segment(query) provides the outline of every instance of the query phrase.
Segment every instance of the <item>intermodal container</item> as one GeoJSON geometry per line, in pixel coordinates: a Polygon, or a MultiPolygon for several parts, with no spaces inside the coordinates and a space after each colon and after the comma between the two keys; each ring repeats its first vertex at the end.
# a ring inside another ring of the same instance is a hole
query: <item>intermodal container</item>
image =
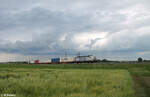
{"type": "Polygon", "coordinates": [[[39,60],[35,60],[34,62],[35,64],[39,64],[39,60]]]}
{"type": "Polygon", "coordinates": [[[58,58],[52,58],[51,61],[51,63],[60,63],[60,60],[62,59],[58,58]]]}

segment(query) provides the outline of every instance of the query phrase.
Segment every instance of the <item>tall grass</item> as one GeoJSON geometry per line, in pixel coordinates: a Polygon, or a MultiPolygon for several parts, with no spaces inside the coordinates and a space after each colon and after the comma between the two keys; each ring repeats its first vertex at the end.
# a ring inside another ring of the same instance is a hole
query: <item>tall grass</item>
{"type": "Polygon", "coordinates": [[[0,70],[0,94],[16,94],[17,97],[134,97],[134,94],[133,83],[127,70],[107,70],[106,69],[92,70],[70,69],[31,69],[33,68],[24,69],[18,68],[14,69],[7,68],[0,70]]]}

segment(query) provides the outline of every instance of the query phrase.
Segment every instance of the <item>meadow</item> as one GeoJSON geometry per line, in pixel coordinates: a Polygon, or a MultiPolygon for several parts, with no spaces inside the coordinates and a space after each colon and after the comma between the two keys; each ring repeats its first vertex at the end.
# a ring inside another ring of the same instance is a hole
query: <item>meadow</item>
{"type": "Polygon", "coordinates": [[[150,86],[149,82],[150,74],[150,67],[149,63],[143,63],[129,64],[124,63],[122,64],[114,63],[103,63],[99,64],[40,64],[36,65],[18,64],[0,64],[0,94],[16,94],[16,97],[150,97],[149,94],[150,86]]]}

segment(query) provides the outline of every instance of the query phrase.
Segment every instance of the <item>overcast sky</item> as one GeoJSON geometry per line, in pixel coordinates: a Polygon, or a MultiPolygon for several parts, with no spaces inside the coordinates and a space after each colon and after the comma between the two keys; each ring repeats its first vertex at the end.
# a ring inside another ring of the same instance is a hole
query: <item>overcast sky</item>
{"type": "Polygon", "coordinates": [[[65,54],[64,53],[66,49],[69,54],[75,54],[79,52],[84,55],[88,54],[92,54],[100,58],[106,58],[115,60],[134,60],[138,58],[138,57],[142,57],[146,59],[150,59],[150,0],[87,0],[0,0],[0,61],[8,60],[10,56],[16,56],[17,60],[21,56],[28,56],[53,55],[57,56],[65,54]]]}

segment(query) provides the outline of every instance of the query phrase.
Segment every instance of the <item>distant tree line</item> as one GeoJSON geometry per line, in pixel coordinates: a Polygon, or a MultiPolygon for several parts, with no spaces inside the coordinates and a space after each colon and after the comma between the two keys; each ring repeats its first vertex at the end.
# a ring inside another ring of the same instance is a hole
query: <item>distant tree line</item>
{"type": "Polygon", "coordinates": [[[136,60],[139,62],[150,62],[150,60],[144,60],[140,57],[136,60]]]}

